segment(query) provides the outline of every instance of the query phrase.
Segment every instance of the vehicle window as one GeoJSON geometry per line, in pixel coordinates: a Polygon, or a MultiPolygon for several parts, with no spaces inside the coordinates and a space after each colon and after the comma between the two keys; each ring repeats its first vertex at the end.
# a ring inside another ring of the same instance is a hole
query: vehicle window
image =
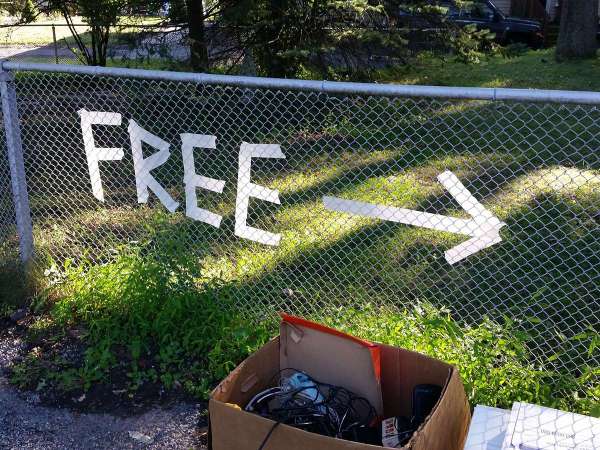
{"type": "Polygon", "coordinates": [[[461,18],[463,18],[493,20],[494,16],[494,11],[489,7],[487,3],[475,1],[462,1],[457,3],[459,10],[459,14],[461,18]]]}

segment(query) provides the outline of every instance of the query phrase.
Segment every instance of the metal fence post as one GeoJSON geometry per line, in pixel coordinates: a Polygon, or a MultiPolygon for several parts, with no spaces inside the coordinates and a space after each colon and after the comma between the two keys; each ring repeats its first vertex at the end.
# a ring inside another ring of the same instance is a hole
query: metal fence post
{"type": "Polygon", "coordinates": [[[53,37],[54,51],[56,64],[59,64],[58,52],[58,48],[56,36],[56,29],[54,24],[52,24],[52,31],[53,37]]]}
{"type": "Polygon", "coordinates": [[[9,162],[13,197],[15,208],[16,222],[19,239],[20,254],[22,262],[27,262],[33,254],[33,241],[32,224],[24,165],[22,143],[18,115],[16,94],[13,74],[5,71],[0,71],[0,89],[7,150],[9,162]]]}

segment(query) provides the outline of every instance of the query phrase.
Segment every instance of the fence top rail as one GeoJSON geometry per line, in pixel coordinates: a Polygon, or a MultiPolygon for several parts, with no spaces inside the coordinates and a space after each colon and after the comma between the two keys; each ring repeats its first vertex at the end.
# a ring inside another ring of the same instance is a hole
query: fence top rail
{"type": "Polygon", "coordinates": [[[326,81],[237,76],[199,73],[105,67],[5,61],[0,63],[2,71],[24,71],[47,72],[96,76],[153,80],[190,82],[207,85],[227,86],[247,88],[305,91],[335,94],[362,95],[392,97],[420,97],[501,101],[520,101],[550,103],[567,103],[600,105],[600,92],[583,91],[494,88],[429,86],[326,81]]]}

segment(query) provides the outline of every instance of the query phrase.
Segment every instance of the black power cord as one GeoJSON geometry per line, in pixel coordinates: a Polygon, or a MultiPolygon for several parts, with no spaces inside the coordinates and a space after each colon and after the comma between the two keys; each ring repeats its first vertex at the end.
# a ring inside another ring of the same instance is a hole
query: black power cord
{"type": "Polygon", "coordinates": [[[280,425],[280,422],[276,422],[271,428],[263,440],[261,444],[258,449],[258,450],[262,450],[266,447],[265,446],[270,438],[275,429],[280,425]]]}
{"type": "Polygon", "coordinates": [[[263,449],[277,425],[281,423],[312,432],[327,436],[357,441],[361,441],[361,436],[366,435],[365,431],[373,426],[377,416],[375,410],[368,400],[353,393],[342,387],[316,381],[306,373],[293,369],[283,369],[274,378],[271,384],[273,387],[259,393],[245,407],[246,411],[253,412],[276,422],[265,438],[259,449],[263,449]]]}

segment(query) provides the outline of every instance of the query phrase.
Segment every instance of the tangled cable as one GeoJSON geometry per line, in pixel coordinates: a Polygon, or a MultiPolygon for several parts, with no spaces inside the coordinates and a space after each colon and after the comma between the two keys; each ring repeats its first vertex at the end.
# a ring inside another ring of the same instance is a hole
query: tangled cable
{"type": "Polygon", "coordinates": [[[360,429],[372,426],[376,418],[376,411],[366,398],[361,397],[342,387],[316,381],[306,373],[293,369],[282,369],[270,385],[275,386],[256,395],[246,406],[245,411],[253,412],[276,422],[289,425],[309,431],[332,437],[354,440],[359,440],[357,436],[360,429]]]}

